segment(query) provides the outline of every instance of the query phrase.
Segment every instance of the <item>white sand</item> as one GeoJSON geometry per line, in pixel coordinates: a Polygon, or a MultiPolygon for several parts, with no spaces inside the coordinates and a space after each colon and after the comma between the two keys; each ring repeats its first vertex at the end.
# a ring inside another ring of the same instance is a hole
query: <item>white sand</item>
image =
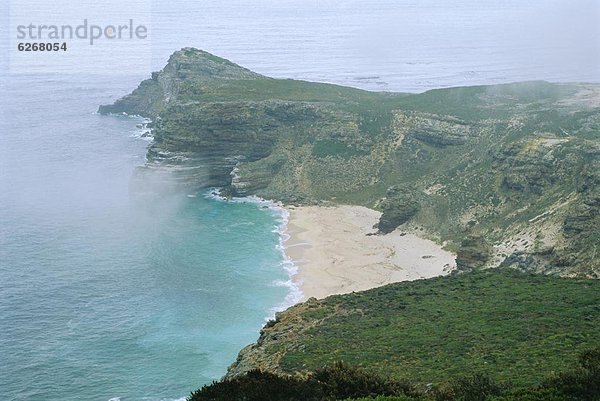
{"type": "Polygon", "coordinates": [[[290,218],[288,226],[289,239],[286,243],[286,252],[298,265],[298,274],[293,278],[304,294],[304,300],[311,297],[322,298],[334,294],[340,294],[364,290],[394,282],[434,277],[449,273],[455,266],[455,255],[443,249],[435,242],[398,230],[386,235],[366,235],[378,231],[372,227],[378,222],[380,213],[364,207],[351,206],[327,207],[310,206],[306,207],[290,207],[290,218]]]}

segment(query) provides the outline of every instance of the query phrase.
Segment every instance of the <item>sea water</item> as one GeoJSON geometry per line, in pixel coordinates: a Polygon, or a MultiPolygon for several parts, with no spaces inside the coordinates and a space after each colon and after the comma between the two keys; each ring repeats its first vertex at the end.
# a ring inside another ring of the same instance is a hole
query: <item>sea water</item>
{"type": "Polygon", "coordinates": [[[255,340],[260,327],[275,309],[291,302],[287,265],[279,247],[285,215],[273,204],[249,200],[226,202],[205,194],[129,195],[128,184],[133,168],[143,162],[146,142],[140,138],[139,119],[121,116],[99,116],[93,112],[105,89],[56,77],[29,77],[27,89],[8,85],[11,104],[5,104],[10,118],[3,120],[2,156],[2,190],[0,194],[0,367],[0,398],[8,400],[57,400],[72,399],[109,400],[173,399],[221,376],[242,346],[255,340]],[[24,104],[35,114],[20,111],[24,104]]]}
{"type": "MultiPolygon", "coordinates": [[[[171,52],[186,45],[202,48],[268,75],[332,82],[376,90],[420,91],[438,87],[542,79],[557,81],[600,81],[594,32],[584,28],[580,42],[547,42],[550,26],[576,26],[561,23],[580,14],[593,17],[598,13],[594,2],[450,1],[260,1],[152,1],[152,67],[127,75],[100,70],[110,68],[110,60],[96,71],[70,75],[53,72],[30,74],[9,71],[4,58],[0,91],[0,400],[174,400],[223,375],[241,347],[255,340],[266,318],[298,297],[288,280],[293,267],[281,252],[286,213],[273,204],[247,198],[228,203],[206,192],[160,196],[132,196],[127,187],[134,168],[143,164],[148,140],[141,137],[141,117],[96,115],[97,105],[109,103],[129,92],[154,69],[161,69],[171,52]],[[577,3],[585,5],[557,16],[547,10],[577,3]]],[[[570,40],[576,34],[563,27],[562,32],[570,40]]],[[[56,7],[65,7],[71,3],[58,1],[56,7]]]]}

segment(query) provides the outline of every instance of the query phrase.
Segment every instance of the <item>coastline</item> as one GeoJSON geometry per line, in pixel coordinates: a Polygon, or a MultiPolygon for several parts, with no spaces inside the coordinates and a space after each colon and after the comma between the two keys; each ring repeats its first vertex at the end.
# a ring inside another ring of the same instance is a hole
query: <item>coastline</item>
{"type": "Polygon", "coordinates": [[[282,254],[282,269],[286,271],[289,279],[273,281],[274,285],[287,287],[289,291],[283,302],[272,307],[265,321],[273,319],[275,314],[312,297],[320,299],[328,296],[366,290],[396,282],[423,279],[449,274],[456,266],[456,255],[443,249],[441,245],[414,233],[398,229],[386,235],[377,235],[375,226],[382,213],[362,206],[339,205],[333,206],[292,206],[254,196],[227,198],[220,195],[219,188],[210,188],[203,196],[219,201],[254,203],[272,212],[277,222],[272,231],[278,234],[279,240],[277,248],[282,254]]]}
{"type": "Polygon", "coordinates": [[[302,293],[302,298],[298,301],[304,301],[312,297],[321,298],[336,294],[341,294],[365,290],[395,282],[422,279],[448,274],[455,266],[455,255],[443,249],[439,244],[411,233],[398,230],[386,235],[373,235],[377,230],[373,228],[380,216],[380,212],[360,206],[336,206],[332,207],[312,206],[290,207],[285,240],[285,253],[295,264],[297,272],[292,275],[292,280],[302,293]]]}
{"type": "Polygon", "coordinates": [[[265,323],[271,320],[275,319],[276,313],[281,312],[298,303],[304,301],[304,296],[298,284],[294,279],[298,272],[297,264],[287,253],[285,244],[290,238],[288,228],[290,212],[281,202],[262,198],[255,195],[228,198],[221,195],[221,188],[215,187],[211,187],[202,195],[206,198],[221,202],[246,203],[252,203],[261,208],[269,210],[277,222],[273,228],[272,232],[277,234],[278,238],[276,249],[281,253],[282,259],[280,267],[286,272],[287,280],[275,279],[272,284],[279,287],[287,287],[288,293],[282,302],[270,308],[269,313],[264,319],[265,323]]]}

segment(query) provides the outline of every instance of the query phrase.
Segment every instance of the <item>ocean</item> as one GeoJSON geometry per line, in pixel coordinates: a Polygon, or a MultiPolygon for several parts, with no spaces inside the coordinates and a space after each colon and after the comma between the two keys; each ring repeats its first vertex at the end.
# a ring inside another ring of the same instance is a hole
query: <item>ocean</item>
{"type": "MultiPolygon", "coordinates": [[[[129,72],[110,67],[135,60],[98,58],[76,72],[44,68],[43,58],[38,71],[22,71],[3,56],[0,66],[0,399],[5,400],[89,400],[152,401],[181,399],[195,389],[221,377],[243,346],[257,339],[259,329],[273,313],[295,301],[299,295],[288,280],[293,267],[281,251],[286,215],[277,205],[255,199],[224,202],[207,191],[159,196],[129,194],[128,183],[135,167],[143,164],[148,138],[142,138],[141,117],[97,115],[96,109],[130,92],[154,70],[162,68],[173,51],[185,46],[199,47],[266,75],[337,83],[375,90],[418,92],[434,88],[531,80],[600,82],[598,4],[593,1],[480,1],[470,0],[436,1],[314,0],[136,1],[149,11],[150,51],[146,66],[129,72]]],[[[12,1],[1,5],[3,27],[16,15],[27,15],[27,8],[49,7],[43,0],[12,1]]],[[[70,9],[80,2],[62,0],[51,4],[58,9],[70,9]]],[[[3,34],[2,54],[12,45],[3,34]]],[[[99,2],[108,7],[118,1],[99,2]]]]}

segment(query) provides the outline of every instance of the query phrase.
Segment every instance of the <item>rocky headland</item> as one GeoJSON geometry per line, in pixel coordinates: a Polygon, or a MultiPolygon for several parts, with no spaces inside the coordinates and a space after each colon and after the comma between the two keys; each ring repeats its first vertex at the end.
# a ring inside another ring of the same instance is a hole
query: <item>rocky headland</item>
{"type": "Polygon", "coordinates": [[[310,295],[347,294],[309,299],[281,313],[264,327],[257,342],[242,350],[223,381],[192,394],[192,399],[245,399],[260,383],[254,369],[277,373],[284,392],[293,386],[291,376],[307,378],[321,367],[342,359],[371,373],[423,383],[428,398],[431,384],[471,372],[522,385],[537,385],[542,377],[569,366],[577,352],[598,344],[598,281],[600,266],[600,85],[537,82],[431,90],[422,94],[378,93],[328,84],[268,78],[198,49],[186,48],[173,54],[166,67],[116,103],[100,107],[99,112],[136,114],[151,118],[154,140],[148,149],[147,162],[131,179],[134,192],[161,189],[193,191],[216,186],[227,196],[256,195],[285,202],[304,222],[290,226],[295,245],[310,247],[298,259],[310,257],[321,281],[304,289],[310,295]],[[434,246],[429,254],[414,253],[414,269],[406,269],[407,254],[394,255],[399,246],[412,246],[425,238],[434,246]],[[395,281],[446,274],[449,268],[462,273],[362,290],[395,281]],[[375,218],[366,225],[345,217],[358,212],[375,218]],[[332,235],[314,246],[326,228],[332,235]],[[435,271],[426,270],[421,263],[438,264],[435,271]]]}
{"type": "Polygon", "coordinates": [[[408,225],[421,228],[424,234],[457,254],[457,267],[462,270],[500,267],[563,276],[598,277],[600,270],[600,188],[600,87],[592,85],[538,82],[432,90],[421,94],[378,93],[334,85],[266,77],[198,49],[186,48],[173,54],[165,68],[141,83],[137,89],[112,105],[101,106],[99,112],[136,114],[151,118],[154,140],[148,150],[146,165],[138,170],[132,182],[133,190],[143,190],[147,182],[164,181],[189,191],[212,186],[223,187],[223,193],[238,196],[253,194],[291,204],[348,204],[365,206],[382,212],[377,228],[382,235],[408,225]]]}

